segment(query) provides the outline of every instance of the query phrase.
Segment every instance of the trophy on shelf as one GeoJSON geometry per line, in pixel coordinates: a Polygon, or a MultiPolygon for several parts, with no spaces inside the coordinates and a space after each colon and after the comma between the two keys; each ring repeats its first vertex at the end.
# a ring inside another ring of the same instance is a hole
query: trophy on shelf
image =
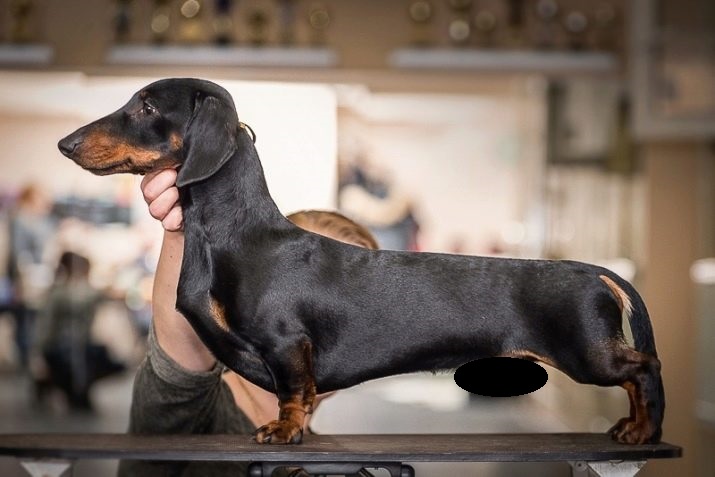
{"type": "Polygon", "coordinates": [[[203,7],[200,0],[184,0],[180,6],[181,22],[179,28],[179,40],[185,43],[197,43],[203,40],[203,24],[201,20],[203,7]]]}
{"type": "Polygon", "coordinates": [[[586,47],[587,39],[587,33],[589,26],[589,20],[585,13],[581,11],[575,10],[568,13],[564,18],[564,27],[568,35],[568,44],[570,49],[575,50],[582,50],[586,47]]]}
{"type": "Polygon", "coordinates": [[[498,18],[494,11],[485,8],[478,11],[474,16],[473,25],[474,23],[474,34],[477,44],[483,47],[493,47],[495,44],[495,36],[498,24],[498,18]]]}
{"type": "Polygon", "coordinates": [[[215,5],[215,16],[212,23],[214,34],[214,42],[219,45],[229,45],[232,41],[232,37],[233,23],[231,13],[233,6],[233,0],[216,0],[215,5]]]}
{"type": "Polygon", "coordinates": [[[615,6],[609,3],[603,3],[596,6],[594,17],[595,41],[595,47],[604,51],[616,51],[619,47],[618,14],[615,6]]]}
{"type": "Polygon", "coordinates": [[[268,34],[269,16],[263,9],[255,9],[249,13],[247,20],[250,33],[250,43],[254,46],[258,47],[265,46],[268,41],[268,34]]]}
{"type": "Polygon", "coordinates": [[[309,7],[308,14],[308,21],[311,31],[311,43],[315,46],[322,46],[326,44],[326,33],[331,21],[331,16],[329,11],[326,6],[320,3],[315,3],[309,7]]]}
{"type": "Polygon", "coordinates": [[[473,3],[473,0],[448,0],[449,7],[454,16],[450,21],[448,27],[448,33],[451,43],[457,46],[465,46],[470,42],[472,35],[472,27],[470,21],[470,15],[473,3]]]}
{"type": "Polygon", "coordinates": [[[536,7],[536,16],[538,20],[536,27],[535,37],[536,47],[540,49],[550,49],[555,47],[557,42],[557,32],[558,26],[557,21],[559,10],[559,6],[556,0],[538,0],[536,7]]]}
{"type": "Polygon", "coordinates": [[[155,44],[164,44],[168,39],[171,27],[171,19],[170,0],[154,0],[153,9],[151,16],[151,21],[150,25],[152,33],[152,39],[155,44]]]}
{"type": "Polygon", "coordinates": [[[131,26],[130,5],[132,0],[117,0],[117,8],[114,20],[114,34],[115,42],[121,44],[126,43],[130,40],[131,26]]]}
{"type": "Polygon", "coordinates": [[[35,6],[33,0],[12,0],[10,7],[10,11],[12,19],[10,33],[10,41],[13,43],[30,43],[34,40],[33,23],[35,6]]]}
{"type": "Polygon", "coordinates": [[[285,46],[289,46],[295,43],[296,39],[295,29],[296,15],[296,8],[297,0],[277,0],[280,12],[280,43],[285,46]]]}
{"type": "Polygon", "coordinates": [[[524,48],[525,20],[524,10],[525,4],[525,0],[509,0],[508,4],[507,41],[507,46],[515,48],[524,48]]]}
{"type": "Polygon", "coordinates": [[[430,28],[434,17],[434,13],[432,5],[428,0],[416,0],[411,3],[408,10],[409,18],[412,25],[412,40],[411,42],[414,46],[423,47],[431,46],[432,40],[430,28]]]}

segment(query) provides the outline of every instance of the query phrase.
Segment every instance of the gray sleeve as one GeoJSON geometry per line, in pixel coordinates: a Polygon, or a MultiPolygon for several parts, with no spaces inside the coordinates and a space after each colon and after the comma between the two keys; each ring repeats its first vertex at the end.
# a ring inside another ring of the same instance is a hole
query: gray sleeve
{"type": "Polygon", "coordinates": [[[130,419],[129,432],[142,434],[173,433],[190,433],[194,434],[211,433],[249,434],[254,430],[252,424],[236,405],[232,393],[227,385],[221,378],[223,367],[218,361],[212,370],[205,372],[192,372],[182,367],[167,355],[159,346],[152,329],[149,336],[147,356],[140,366],[135,377],[130,419]]]}
{"type": "MultiPolygon", "coordinates": [[[[219,362],[209,372],[192,372],[183,368],[166,354],[159,346],[152,328],[149,335],[147,356],[139,367],[135,378],[130,415],[129,433],[144,434],[251,434],[255,428],[236,405],[231,391],[221,378],[223,367],[219,362]]],[[[225,476],[242,477],[247,475],[247,462],[173,462],[131,461],[125,460],[120,463],[117,475],[121,477],[221,477],[225,476]]]]}
{"type": "MultiPolygon", "coordinates": [[[[255,427],[236,405],[230,388],[221,378],[224,366],[217,362],[212,370],[205,372],[192,372],[182,367],[164,352],[158,344],[152,327],[149,334],[147,356],[139,367],[135,378],[130,416],[129,433],[144,434],[251,434],[255,427]]],[[[128,461],[120,461],[117,476],[124,477],[247,477],[248,463],[231,461],[223,462],[180,462],[128,461]]],[[[274,473],[274,477],[286,477],[293,474],[294,468],[283,468],[274,473]]],[[[308,475],[300,472],[299,476],[308,475]]]]}

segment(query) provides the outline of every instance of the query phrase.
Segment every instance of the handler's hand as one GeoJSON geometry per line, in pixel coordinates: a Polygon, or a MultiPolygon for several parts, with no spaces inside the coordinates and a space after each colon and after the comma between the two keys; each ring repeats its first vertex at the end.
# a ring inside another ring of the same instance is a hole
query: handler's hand
{"type": "Polygon", "coordinates": [[[181,208],[178,202],[179,198],[178,188],[175,186],[177,175],[176,170],[170,169],[166,169],[147,174],[143,179],[141,183],[141,189],[145,200],[149,206],[149,211],[152,216],[161,222],[165,230],[174,232],[183,230],[183,218],[181,208]]]}

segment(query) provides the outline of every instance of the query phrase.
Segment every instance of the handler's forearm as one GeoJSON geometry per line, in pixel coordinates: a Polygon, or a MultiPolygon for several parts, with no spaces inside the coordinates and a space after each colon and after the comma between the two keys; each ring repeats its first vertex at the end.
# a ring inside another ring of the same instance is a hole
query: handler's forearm
{"type": "Polygon", "coordinates": [[[165,233],[154,282],[153,295],[153,322],[156,335],[160,347],[175,361],[184,368],[193,371],[208,371],[215,365],[216,360],[204,345],[186,319],[175,309],[176,299],[176,292],[183,254],[184,236],[182,232],[170,232],[165,233]]]}

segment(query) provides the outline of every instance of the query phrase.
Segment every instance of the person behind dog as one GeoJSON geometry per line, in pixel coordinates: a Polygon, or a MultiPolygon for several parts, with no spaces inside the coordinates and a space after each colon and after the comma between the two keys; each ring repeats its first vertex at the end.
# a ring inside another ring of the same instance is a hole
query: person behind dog
{"type": "Polygon", "coordinates": [[[76,410],[91,410],[90,392],[91,386],[99,379],[124,370],[124,365],[114,360],[105,346],[92,341],[90,333],[99,305],[105,298],[104,294],[92,286],[89,281],[91,266],[88,258],[73,252],[63,252],[56,270],[54,283],[49,292],[45,306],[41,313],[37,328],[38,345],[42,360],[39,370],[35,370],[35,383],[40,399],[50,387],[57,387],[63,392],[71,409],[76,410]]]}
{"type": "MultiPolygon", "coordinates": [[[[155,276],[153,296],[153,321],[148,340],[148,353],[136,374],[130,417],[129,432],[139,434],[250,434],[263,423],[275,418],[278,412],[278,401],[276,396],[254,385],[233,372],[224,372],[224,366],[216,361],[186,320],[175,308],[177,287],[183,252],[182,218],[178,200],[178,190],[175,185],[176,170],[166,170],[147,175],[143,180],[141,188],[152,216],[161,222],[165,230],[161,252],[155,276]]],[[[152,463],[124,460],[119,467],[119,477],[135,477],[163,475],[190,476],[246,475],[247,464],[231,462],[152,463]]],[[[378,247],[376,241],[366,229],[339,214],[330,212],[304,211],[287,217],[304,229],[355,245],[373,249],[378,247]]],[[[309,415],[303,428],[309,430],[309,415]]]]}

